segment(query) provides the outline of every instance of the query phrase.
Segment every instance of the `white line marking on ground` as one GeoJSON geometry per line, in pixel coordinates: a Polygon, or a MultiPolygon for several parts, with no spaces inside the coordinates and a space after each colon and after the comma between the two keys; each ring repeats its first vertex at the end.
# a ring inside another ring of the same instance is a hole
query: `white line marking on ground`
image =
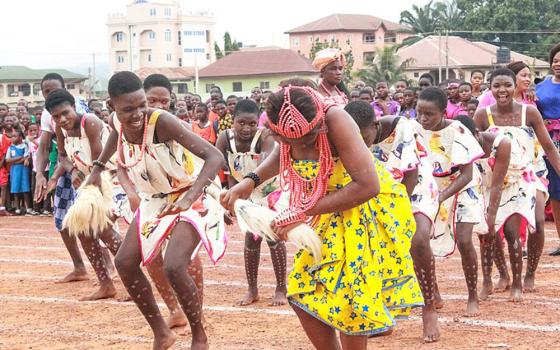
{"type": "MultiPolygon", "coordinates": [[[[51,276],[45,276],[29,273],[0,273],[0,279],[14,279],[31,281],[50,282],[59,280],[59,278],[51,276]]],[[[541,296],[536,295],[524,294],[524,300],[533,304],[560,308],[560,298],[541,296]]],[[[247,288],[248,286],[246,282],[241,280],[236,280],[222,281],[204,278],[204,286],[225,286],[239,288],[247,288]]],[[[444,300],[458,301],[467,300],[467,295],[456,295],[443,293],[444,300]]],[[[489,302],[495,301],[504,302],[509,302],[509,298],[500,296],[496,294],[490,296],[489,302]]],[[[276,284],[266,283],[259,283],[259,288],[275,288],[276,284]]]]}
{"type": "MultiPolygon", "coordinates": [[[[560,325],[537,325],[511,321],[484,320],[468,318],[457,318],[439,317],[440,322],[451,324],[461,323],[481,327],[488,327],[515,330],[525,330],[547,332],[560,332],[560,325]]],[[[87,301],[80,301],[69,299],[53,297],[40,297],[22,296],[6,295],[0,294],[0,300],[15,302],[57,303],[70,305],[93,304],[99,304],[125,306],[133,307],[135,303],[129,302],[121,302],[109,300],[87,301]]],[[[205,310],[230,313],[263,313],[284,316],[294,316],[294,312],[290,310],[276,310],[259,308],[247,307],[217,306],[204,306],[205,310]]],[[[410,321],[420,321],[419,317],[411,317],[410,321]]],[[[159,307],[164,307],[163,303],[159,303],[159,307]]]]}

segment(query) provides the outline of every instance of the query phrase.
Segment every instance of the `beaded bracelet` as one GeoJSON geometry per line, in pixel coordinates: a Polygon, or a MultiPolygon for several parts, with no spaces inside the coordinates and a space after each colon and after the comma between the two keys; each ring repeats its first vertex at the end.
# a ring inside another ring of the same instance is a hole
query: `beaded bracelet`
{"type": "Polygon", "coordinates": [[[93,166],[97,166],[103,169],[106,169],[106,164],[98,160],[94,160],[92,163],[93,166]]]}
{"type": "Polygon", "coordinates": [[[243,179],[247,178],[251,179],[254,183],[255,188],[256,187],[260,184],[261,180],[259,176],[255,173],[253,172],[251,172],[249,173],[243,177],[243,179]]]}

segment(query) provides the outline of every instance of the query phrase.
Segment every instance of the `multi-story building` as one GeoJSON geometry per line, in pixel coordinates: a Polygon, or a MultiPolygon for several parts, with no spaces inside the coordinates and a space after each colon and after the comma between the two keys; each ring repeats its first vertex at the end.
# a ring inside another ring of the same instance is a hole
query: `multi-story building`
{"type": "Polygon", "coordinates": [[[161,68],[166,67],[203,67],[215,61],[214,42],[214,27],[215,23],[213,15],[208,12],[190,12],[182,10],[178,2],[161,3],[142,0],[136,0],[127,6],[125,14],[110,14],[107,21],[109,40],[109,60],[112,72],[127,70],[135,71],[143,67],[161,68]]]}
{"type": "Polygon", "coordinates": [[[372,62],[375,57],[377,49],[381,49],[385,46],[399,44],[407,37],[411,35],[407,28],[399,24],[368,15],[348,14],[333,14],[290,30],[286,32],[289,36],[289,44],[290,48],[308,57],[315,42],[338,42],[339,47],[345,51],[351,49],[354,57],[354,69],[359,69],[372,62]]]}

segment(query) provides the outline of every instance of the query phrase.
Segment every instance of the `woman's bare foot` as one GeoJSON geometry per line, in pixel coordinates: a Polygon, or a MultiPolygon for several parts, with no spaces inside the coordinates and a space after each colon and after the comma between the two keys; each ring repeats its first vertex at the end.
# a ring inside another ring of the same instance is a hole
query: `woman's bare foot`
{"type": "Polygon", "coordinates": [[[259,298],[258,291],[255,289],[250,289],[244,297],[243,299],[238,302],[238,305],[241,306],[246,306],[251,304],[260,300],[259,298]]]}
{"type": "Polygon", "coordinates": [[[124,294],[126,295],[123,295],[117,298],[117,301],[122,302],[127,302],[132,301],[132,297],[128,294],[124,294]]]}
{"type": "Polygon", "coordinates": [[[510,292],[510,301],[515,302],[522,302],[522,289],[518,287],[513,287],[512,285],[510,292]]]}
{"type": "Polygon", "coordinates": [[[523,287],[523,291],[529,293],[531,293],[536,292],[535,283],[535,276],[533,275],[526,274],[524,280],[523,287]]]}
{"type": "Polygon", "coordinates": [[[203,329],[197,328],[193,329],[193,333],[191,345],[191,350],[208,350],[209,348],[208,339],[206,334],[203,329]]]}
{"type": "Polygon", "coordinates": [[[168,320],[167,319],[167,324],[170,329],[178,327],[182,327],[187,325],[188,321],[184,313],[181,309],[179,309],[173,313],[170,314],[168,320]]]}
{"type": "Polygon", "coordinates": [[[161,336],[155,336],[154,339],[153,346],[153,350],[165,350],[171,347],[176,341],[177,337],[175,333],[170,330],[163,335],[161,336]]]}
{"type": "Polygon", "coordinates": [[[494,288],[494,292],[504,292],[507,290],[511,287],[511,280],[509,275],[505,275],[507,276],[500,276],[500,278],[498,282],[494,288]]]}
{"type": "Polygon", "coordinates": [[[437,342],[440,337],[440,329],[438,323],[437,312],[432,309],[427,311],[425,307],[422,312],[423,326],[423,338],[425,343],[430,343],[437,342]]]}
{"type": "Polygon", "coordinates": [[[276,291],[271,303],[269,303],[269,306],[279,306],[284,305],[287,303],[286,292],[286,288],[279,288],[277,287],[276,291]]]}
{"type": "Polygon", "coordinates": [[[56,283],[67,283],[79,281],[84,281],[89,279],[87,272],[85,268],[77,268],[63,278],[55,282],[56,283]]]}
{"type": "Polygon", "coordinates": [[[117,295],[117,291],[112,282],[108,283],[106,283],[103,285],[95,292],[89,296],[83,297],[78,300],[82,301],[89,301],[103,299],[112,298],[116,296],[117,295]]]}
{"type": "Polygon", "coordinates": [[[493,284],[491,280],[489,282],[485,281],[483,281],[483,283],[481,291],[479,295],[479,300],[485,301],[487,300],[489,296],[493,294],[493,284]]]}
{"type": "Polygon", "coordinates": [[[476,298],[474,299],[469,299],[467,303],[467,307],[466,311],[464,315],[466,317],[474,317],[479,315],[480,313],[478,300],[476,298]]]}

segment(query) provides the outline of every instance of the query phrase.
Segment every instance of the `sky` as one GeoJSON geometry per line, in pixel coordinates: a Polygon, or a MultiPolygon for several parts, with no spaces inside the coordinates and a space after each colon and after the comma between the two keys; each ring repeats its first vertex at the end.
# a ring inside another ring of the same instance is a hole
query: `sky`
{"type": "MultiPolygon", "coordinates": [[[[77,71],[91,65],[92,53],[96,53],[96,61],[99,66],[107,66],[108,38],[105,22],[109,13],[125,13],[126,5],[133,0],[57,0],[53,1],[37,0],[12,0],[2,2],[2,16],[0,36],[0,65],[26,65],[32,68],[65,68],[77,71]]],[[[288,36],[282,33],[288,30],[334,13],[345,13],[368,14],[395,22],[399,21],[401,11],[410,10],[413,4],[424,5],[428,0],[405,1],[401,0],[382,1],[378,0],[334,0],[312,1],[290,0],[273,0],[249,1],[239,0],[189,1],[179,1],[183,10],[208,10],[214,13],[216,24],[217,37],[222,38],[225,31],[229,31],[233,38],[245,45],[272,46],[288,47],[288,36]]],[[[168,3],[170,0],[161,0],[157,2],[168,3]]]]}

